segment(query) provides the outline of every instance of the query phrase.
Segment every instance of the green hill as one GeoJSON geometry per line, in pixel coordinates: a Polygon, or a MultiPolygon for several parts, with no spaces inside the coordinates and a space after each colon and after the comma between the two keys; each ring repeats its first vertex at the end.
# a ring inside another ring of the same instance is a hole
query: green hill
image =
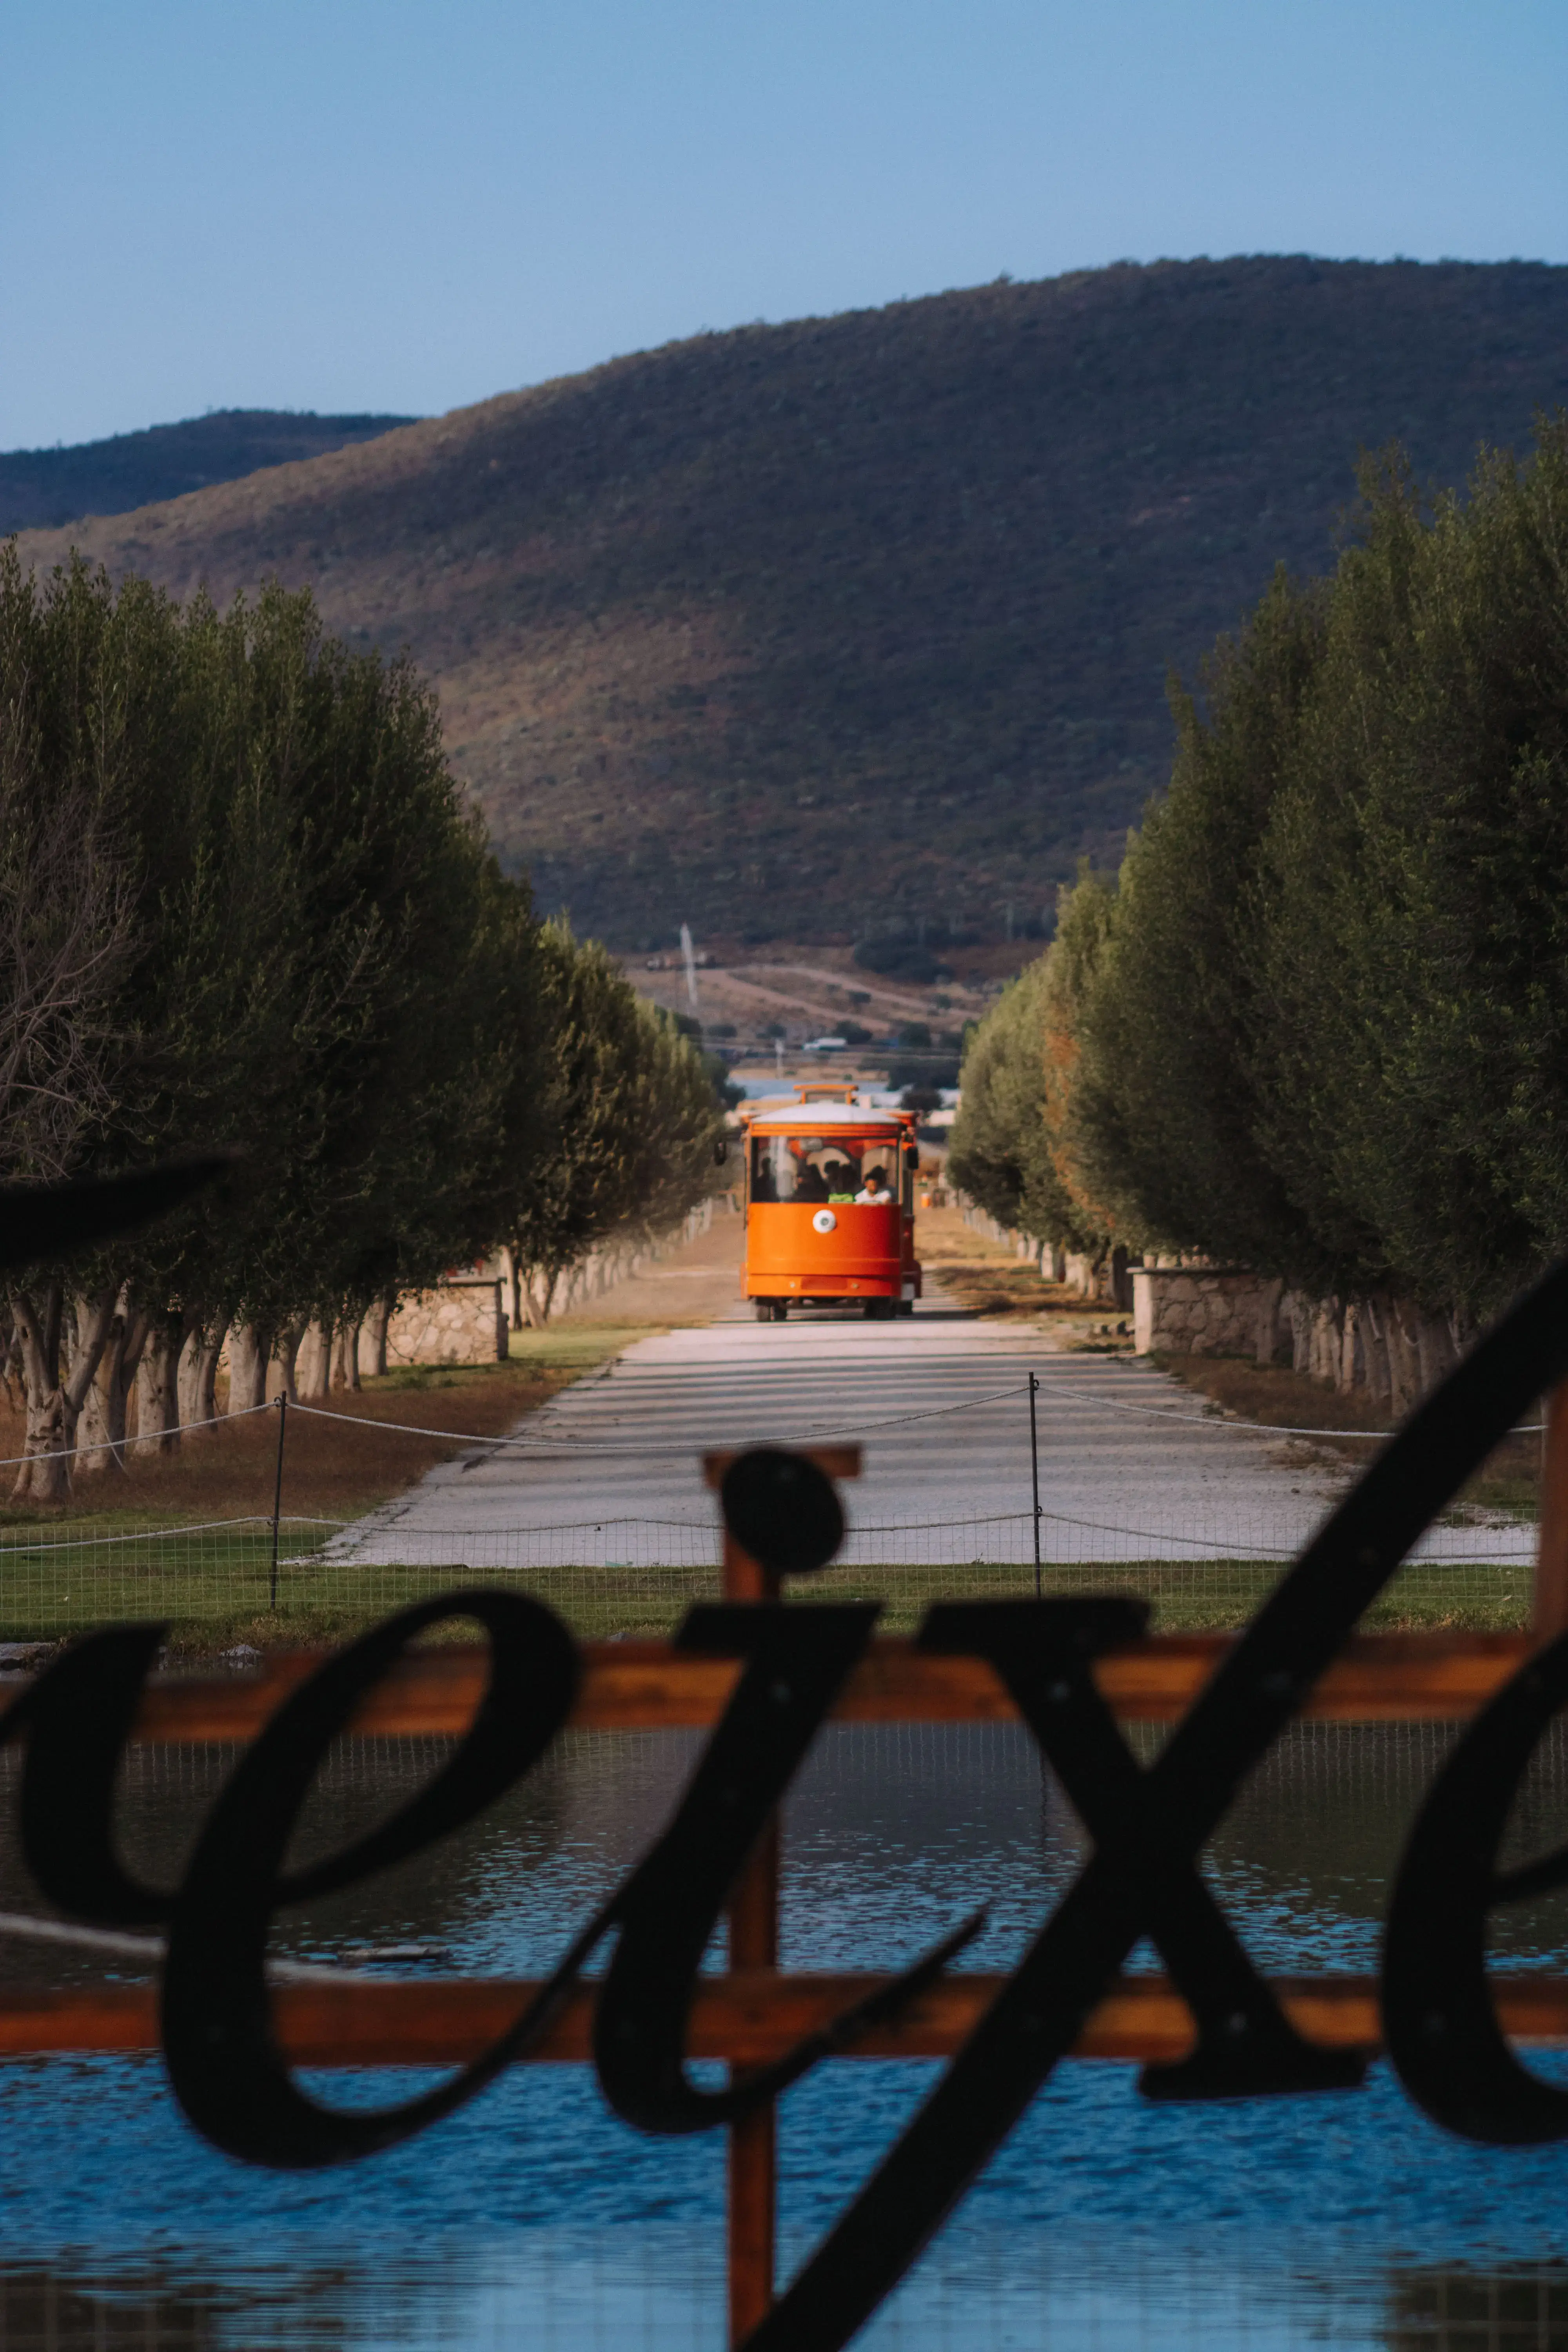
{"type": "Polygon", "coordinates": [[[259,468],[315,457],[414,421],[405,416],[377,415],[322,416],[311,413],[231,410],[73,446],[0,453],[0,534],[64,525],[87,516],[111,516],[250,474],[259,468]]]}
{"type": "Polygon", "coordinates": [[[1135,267],[962,291],[872,311],[696,338],[121,519],[25,541],[34,558],[55,561],[68,542],[186,590],[205,578],[220,596],[270,573],[314,583],[331,625],[390,648],[406,644],[439,684],[451,748],[508,856],[532,867],[542,900],[621,944],[667,943],[683,918],[704,936],[857,938],[924,927],[993,936],[1039,919],[1080,854],[1107,857],[1165,769],[1171,737],[1163,688],[1255,600],[1278,559],[1308,570],[1327,562],[1359,447],[1401,436],[1426,476],[1459,480],[1480,438],[1523,444],[1536,406],[1568,403],[1568,268],[1238,260],[1135,267]]]}

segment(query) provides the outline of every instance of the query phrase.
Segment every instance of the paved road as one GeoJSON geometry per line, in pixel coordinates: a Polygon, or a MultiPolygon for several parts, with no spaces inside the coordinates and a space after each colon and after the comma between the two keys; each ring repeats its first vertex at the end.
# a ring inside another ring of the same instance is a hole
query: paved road
{"type": "MultiPolygon", "coordinates": [[[[1031,1554],[1027,1374],[1037,1373],[1044,1555],[1058,1559],[1290,1556],[1338,1490],[1334,1471],[1292,1469],[1279,1441],[1205,1425],[1194,1394],[1141,1362],[1059,1351],[1047,1336],[977,1320],[937,1296],[908,1320],[883,1324],[827,1313],[762,1326],[736,1305],[705,1326],[645,1339],[528,1418],[514,1446],[482,1449],[437,1471],[348,1540],[352,1556],[497,1567],[563,1562],[694,1566],[713,1557],[714,1507],[700,1475],[704,1449],[858,1438],[864,1449],[865,1475],[847,1494],[852,1525],[847,1559],[1026,1560],[1031,1554]]],[[[1465,1535],[1459,1557],[1512,1557],[1521,1549],[1516,1534],[1465,1535]]]]}

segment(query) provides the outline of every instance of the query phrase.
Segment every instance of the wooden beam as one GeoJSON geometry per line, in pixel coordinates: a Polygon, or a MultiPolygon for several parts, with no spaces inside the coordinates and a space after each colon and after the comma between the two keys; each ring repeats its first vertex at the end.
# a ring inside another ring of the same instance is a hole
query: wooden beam
{"type": "MultiPolygon", "coordinates": [[[[342,1985],[289,1983],[274,1988],[271,1999],[279,2038],[292,2063],[329,2068],[471,2063],[511,2023],[537,1988],[529,1981],[484,1979],[375,1979],[346,1977],[342,1985]]],[[[889,1979],[868,1974],[779,1975],[762,1969],[700,1980],[692,2006],[689,2045],[691,2056],[751,2067],[767,2063],[889,1979]]],[[[12,1987],[0,1995],[0,2058],[89,2052],[153,2052],[158,2045],[157,1993],[152,1986],[36,1993],[12,1987]]],[[[1073,2053],[1085,2059],[1162,2061],[1182,2056],[1191,2045],[1194,2027],[1185,2004],[1163,1976],[1123,1976],[1097,2007],[1073,2053]]],[[[938,2059],[957,2051],[1007,1979],[999,1975],[959,1971],[945,1976],[911,2004],[898,2021],[879,2027],[846,2055],[863,2059],[938,2059]]],[[[1347,1976],[1271,1979],[1287,2015],[1309,2039],[1331,2046],[1374,2047],[1382,2041],[1377,1980],[1347,1976]]],[[[1507,1974],[1492,1979],[1492,1997],[1500,2025],[1510,2038],[1542,2046],[1568,2044],[1568,1978],[1507,1974]]],[[[578,1986],[531,2062],[589,2063],[595,1986],[578,1986]]]]}
{"type": "MultiPolygon", "coordinates": [[[[1429,1633],[1362,1636],[1350,1640],[1300,1712],[1315,1720],[1459,1720],[1474,1714],[1525,1659],[1532,1642],[1524,1634],[1429,1633]]],[[[704,1727],[718,1719],[740,1670],[732,1662],[675,1652],[662,1640],[584,1643],[584,1675],[571,1725],[584,1729],[704,1727]]],[[[851,1678],[834,1719],[864,1722],[1016,1721],[1014,1703],[989,1666],[977,1660],[921,1654],[903,1639],[879,1640],[851,1678]]],[[[156,1677],[148,1686],[132,1737],[137,1740],[175,1744],[249,1739],[260,1730],[283,1696],[321,1662],[321,1653],[277,1654],[257,1677],[156,1677]]],[[[450,1646],[413,1653],[384,1678],[353,1718],[351,1728],[363,1736],[459,1733],[468,1726],[489,1670],[484,1649],[450,1646]]],[[[1235,1641],[1228,1635],[1155,1636],[1099,1661],[1096,1677],[1119,1717],[1169,1722],[1182,1717],[1235,1641]]],[[[20,1676],[0,1695],[2,1708],[29,1685],[20,1676]]]]}
{"type": "MultiPolygon", "coordinates": [[[[792,1446],[788,1450],[810,1461],[830,1478],[856,1478],[861,1475],[862,1449],[858,1444],[840,1444],[818,1447],[792,1446]]],[[[730,1465],[741,1456],[738,1450],[707,1452],[702,1457],[704,1482],[711,1489],[718,1489],[730,1465]]]]}

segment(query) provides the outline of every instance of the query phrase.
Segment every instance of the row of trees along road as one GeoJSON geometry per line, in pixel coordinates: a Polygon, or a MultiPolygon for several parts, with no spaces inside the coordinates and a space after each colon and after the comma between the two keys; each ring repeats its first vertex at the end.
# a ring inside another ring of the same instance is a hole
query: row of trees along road
{"type": "Polygon", "coordinates": [[[1363,466],[1359,508],[1333,575],[1304,583],[1279,575],[1237,635],[1216,647],[1196,697],[1173,689],[1179,743],[1169,791],[1149,809],[1113,884],[1087,873],[1063,898],[1057,940],[972,1037],[952,1150],[953,1178],[1004,1221],[1067,1246],[1193,1253],[1279,1277],[1312,1310],[1315,1369],[1405,1402],[1441,1373],[1467,1336],[1568,1245],[1568,415],[1541,419],[1528,461],[1483,451],[1466,495],[1422,496],[1397,449],[1363,466]]]}
{"type": "Polygon", "coordinates": [[[503,877],[446,766],[434,698],[407,665],[353,653],[323,634],[309,594],[271,590],[225,613],[72,565],[39,585],[21,572],[13,544],[0,553],[0,1170],[13,1181],[118,1170],[197,1147],[235,1147],[227,1181],[163,1224],[13,1290],[10,1357],[26,1387],[27,1437],[17,1494],[60,1500],[78,1472],[121,1469],[132,1393],[142,1449],[170,1450],[182,1425],[213,1417],[219,1349],[228,1338],[231,1411],[293,1388],[302,1335],[313,1336],[305,1394],[357,1381],[357,1333],[368,1317],[382,1334],[395,1293],[508,1249],[536,1318],[563,1268],[613,1234],[674,1223],[710,1189],[722,1120],[699,1053],[633,991],[602,950],[535,917],[526,887],[503,877]]]}

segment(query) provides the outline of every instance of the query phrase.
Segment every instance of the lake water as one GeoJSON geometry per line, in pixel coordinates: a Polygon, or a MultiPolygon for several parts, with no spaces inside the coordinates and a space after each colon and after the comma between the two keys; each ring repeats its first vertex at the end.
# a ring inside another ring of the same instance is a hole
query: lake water
{"type": "MultiPolygon", "coordinates": [[[[352,2352],[586,2352],[586,2347],[718,2347],[723,2340],[722,2149],[719,2139],[644,2139],[608,2115],[585,2068],[521,2067],[449,2122],[363,2166],[300,2177],[255,2172],[211,2151],[183,2124],[154,2059],[26,2061],[0,2069],[0,2348],[352,2347],[352,2352]]],[[[1498,2152],[1453,2140],[1423,2119],[1382,2067],[1362,2092],[1232,2105],[1153,2106],[1139,2099],[1131,2067],[1068,2063],[863,2341],[918,2352],[1047,2346],[1075,2352],[1321,2345],[1568,2352],[1568,2149],[1498,2152]]],[[[967,1965],[1007,1966],[1077,1865],[1076,1832],[1025,1735],[1002,1727],[828,1730],[787,1811],[783,1963],[788,1968],[887,1967],[910,1958],[984,1900],[993,1921],[967,1965]]],[[[300,1958],[408,1941],[432,1946],[431,1972],[540,1973],[659,1827],[697,1746],[676,1735],[576,1736],[470,1832],[388,1876],[287,1920],[277,1948],[300,1958]]],[[[1447,1735],[1429,1727],[1301,1727],[1256,1775],[1209,1850],[1209,1875],[1256,1957],[1272,1971],[1374,1969],[1387,1872],[1447,1735]]],[[[825,2229],[931,2082],[932,2068],[843,2060],[819,2069],[782,2106],[782,2231],[787,2268],[825,2229]]],[[[226,1765],[220,1751],[137,1751],[125,1785],[126,1850],[149,1873],[169,1873],[226,1765]]],[[[437,1744],[375,1742],[343,1748],[327,1774],[310,1834],[335,1842],[429,1770],[437,1744]]],[[[1509,1918],[1500,1965],[1563,1966],[1568,1922],[1560,1900],[1509,1918]]],[[[1521,1807],[1521,1839],[1546,1843],[1568,1797],[1568,1748],[1549,1747],[1521,1807]]],[[[0,1939],[0,1968],[12,1981],[97,1981],[98,1964],[0,1939]]],[[[321,2096],[405,2094],[408,2077],[319,2078],[321,2096]]],[[[5,1828],[6,1907],[34,1906],[5,1828]]]]}

